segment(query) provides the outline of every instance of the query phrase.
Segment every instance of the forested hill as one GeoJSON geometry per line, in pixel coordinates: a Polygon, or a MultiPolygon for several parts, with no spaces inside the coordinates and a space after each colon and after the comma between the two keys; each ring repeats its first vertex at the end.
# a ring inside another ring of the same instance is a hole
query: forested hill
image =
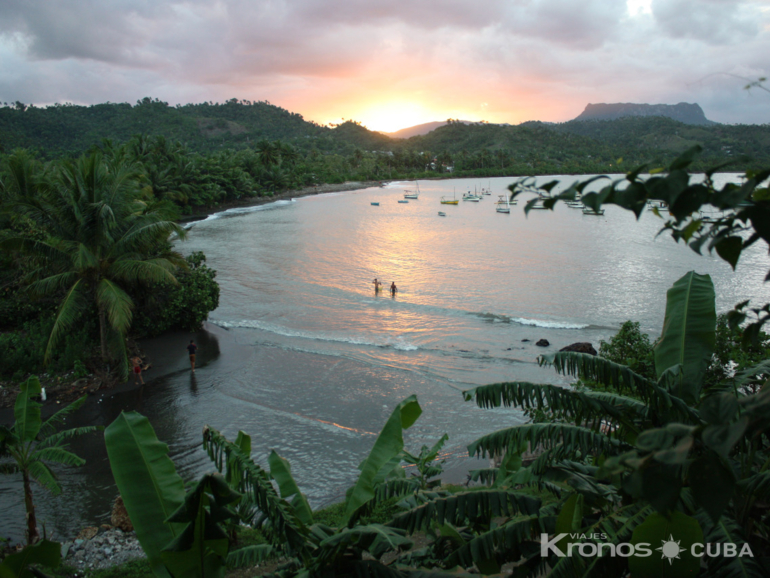
{"type": "Polygon", "coordinates": [[[19,148],[33,149],[44,158],[78,155],[108,139],[117,144],[125,142],[134,135],[163,136],[171,142],[178,142],[189,152],[208,153],[252,148],[260,140],[288,142],[302,153],[340,154],[348,158],[366,151],[390,151],[399,156],[420,154],[438,159],[442,167],[472,167],[486,171],[495,168],[506,173],[513,167],[525,172],[587,173],[615,168],[619,159],[623,159],[623,168],[658,159],[666,161],[697,143],[705,149],[697,164],[700,169],[748,154],[754,161],[735,165],[735,171],[755,166],[770,166],[770,125],[688,125],[663,116],[629,117],[612,120],[572,121],[560,124],[529,122],[517,126],[453,121],[427,134],[404,139],[394,139],[351,120],[330,128],[306,121],[299,115],[268,103],[231,100],[221,104],[205,103],[172,107],[156,99],[145,98],[134,105],[109,103],[90,106],[56,105],[45,108],[24,107],[21,103],[0,108],[0,154],[19,148]]]}
{"type": "Polygon", "coordinates": [[[706,167],[745,155],[751,158],[752,162],[735,164],[735,170],[741,170],[750,166],[770,166],[770,125],[728,125],[692,126],[665,117],[629,117],[615,120],[601,121],[572,121],[560,124],[529,122],[514,126],[504,126],[488,124],[465,125],[461,123],[451,123],[422,136],[414,137],[401,142],[415,150],[446,151],[455,156],[471,155],[486,150],[490,157],[511,156],[534,168],[544,163],[561,167],[565,173],[591,172],[597,164],[606,165],[622,158],[625,166],[632,166],[659,159],[666,160],[697,144],[705,148],[697,166],[706,167]]]}
{"type": "Polygon", "coordinates": [[[210,152],[227,148],[243,148],[259,140],[309,140],[318,150],[337,151],[357,147],[372,149],[387,148],[392,140],[387,136],[367,130],[355,123],[347,122],[333,128],[321,126],[304,120],[302,116],[266,102],[240,101],[233,99],[222,104],[213,103],[191,104],[173,107],[164,102],[147,97],[133,105],[126,103],[108,103],[89,106],[55,105],[44,108],[26,107],[20,103],[10,107],[0,107],[0,153],[8,153],[17,148],[29,148],[38,150],[46,157],[56,157],[80,153],[108,138],[117,143],[124,142],[135,134],[161,135],[173,141],[178,141],[191,151],[210,152]]]}

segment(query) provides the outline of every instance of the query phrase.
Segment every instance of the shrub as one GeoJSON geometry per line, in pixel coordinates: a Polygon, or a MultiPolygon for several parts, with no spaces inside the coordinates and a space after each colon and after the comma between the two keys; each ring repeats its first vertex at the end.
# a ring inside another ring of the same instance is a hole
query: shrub
{"type": "Polygon", "coordinates": [[[176,277],[180,285],[158,284],[134,298],[136,305],[132,326],[134,334],[141,337],[151,337],[171,330],[192,331],[199,329],[208,316],[209,312],[217,308],[219,300],[219,287],[215,280],[216,272],[205,265],[206,258],[202,252],[196,252],[186,257],[190,269],[178,271],[176,277]]]}

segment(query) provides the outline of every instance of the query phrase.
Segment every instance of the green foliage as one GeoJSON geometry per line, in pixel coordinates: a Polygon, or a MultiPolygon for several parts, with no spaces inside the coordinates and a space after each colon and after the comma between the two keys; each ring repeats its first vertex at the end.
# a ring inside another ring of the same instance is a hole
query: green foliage
{"type": "MultiPolygon", "coordinates": [[[[17,331],[0,334],[0,350],[4,352],[0,359],[0,376],[7,378],[18,374],[24,376],[42,371],[44,367],[44,358],[46,346],[55,320],[51,316],[24,323],[17,331]]],[[[91,348],[95,342],[93,325],[87,322],[71,332],[66,341],[52,354],[49,369],[56,371],[66,371],[80,364],[84,368],[83,362],[87,359],[91,348]]]]}
{"type": "Polygon", "coordinates": [[[41,406],[33,399],[40,396],[42,389],[38,379],[33,376],[21,384],[14,407],[15,422],[10,428],[0,427],[0,473],[22,475],[27,522],[27,544],[33,544],[38,536],[37,523],[31,485],[31,480],[35,481],[54,494],[58,494],[62,491],[55,473],[47,464],[54,463],[70,466],[79,466],[85,464],[84,460],[68,450],[68,440],[73,437],[99,430],[102,427],[90,426],[56,432],[57,427],[63,423],[65,417],[80,407],[85,400],[85,396],[55,413],[44,422],[41,418],[41,406]]]}
{"type": "Polygon", "coordinates": [[[0,578],[38,578],[46,576],[35,567],[40,566],[54,569],[60,566],[61,560],[61,547],[59,543],[44,540],[36,544],[27,546],[20,552],[9,555],[0,562],[0,578]]]}
{"type": "Polygon", "coordinates": [[[27,258],[33,264],[24,279],[32,295],[55,296],[59,303],[44,357],[49,363],[60,340],[74,329],[83,315],[95,309],[98,317],[102,360],[118,359],[123,377],[128,372],[124,338],[131,324],[133,303],[125,289],[132,286],[175,281],[171,271],[183,261],[177,253],[162,250],[172,232],[183,238],[185,230],[167,219],[169,213],[162,202],[149,206],[141,200],[136,164],[120,159],[108,159],[98,151],[60,165],[50,177],[38,169],[33,159],[22,153],[13,154],[8,163],[8,169],[15,177],[2,191],[1,207],[3,214],[20,214],[33,221],[47,236],[44,240],[16,233],[0,238],[0,247],[27,258]]]}
{"type": "Polygon", "coordinates": [[[237,515],[228,507],[242,497],[233,491],[220,474],[207,474],[189,491],[185,494],[184,485],[168,455],[168,446],[158,441],[148,420],[135,412],[121,414],[105,431],[105,441],[112,471],[141,545],[146,554],[153,572],[158,577],[178,576],[203,577],[222,576],[229,549],[228,536],[219,524],[237,515]]]}
{"type": "Polygon", "coordinates": [[[196,252],[186,257],[188,268],[180,270],[176,275],[177,284],[160,284],[138,292],[136,297],[137,311],[132,324],[132,331],[139,336],[154,336],[173,330],[193,332],[200,328],[210,312],[218,307],[219,299],[219,287],[215,280],[216,272],[206,266],[204,253],[196,252]]]}
{"type": "Polygon", "coordinates": [[[599,355],[613,362],[627,366],[634,372],[648,379],[655,379],[654,352],[647,334],[641,332],[639,322],[626,321],[615,335],[611,337],[609,342],[600,341],[599,355]]]}

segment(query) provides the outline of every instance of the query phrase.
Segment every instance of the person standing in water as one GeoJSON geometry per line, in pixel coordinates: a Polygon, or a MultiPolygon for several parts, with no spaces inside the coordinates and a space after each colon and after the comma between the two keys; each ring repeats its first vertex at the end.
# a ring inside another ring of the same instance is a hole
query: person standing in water
{"type": "Polygon", "coordinates": [[[395,282],[392,282],[390,289],[392,296],[395,296],[397,289],[395,282]]]}
{"type": "Polygon", "coordinates": [[[186,347],[189,353],[189,356],[191,367],[192,372],[195,372],[195,361],[197,346],[194,342],[194,340],[190,340],[190,344],[186,347]]]}
{"type": "Polygon", "coordinates": [[[382,284],[383,283],[379,282],[377,278],[375,278],[372,283],[374,284],[375,293],[379,292],[381,288],[382,284]]]}

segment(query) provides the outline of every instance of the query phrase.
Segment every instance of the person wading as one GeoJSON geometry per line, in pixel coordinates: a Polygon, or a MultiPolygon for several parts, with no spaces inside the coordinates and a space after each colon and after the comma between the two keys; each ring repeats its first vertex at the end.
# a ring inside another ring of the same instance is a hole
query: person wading
{"type": "Polygon", "coordinates": [[[194,340],[190,340],[190,344],[186,347],[189,353],[191,368],[192,372],[195,372],[195,362],[197,346],[194,342],[194,340]]]}

